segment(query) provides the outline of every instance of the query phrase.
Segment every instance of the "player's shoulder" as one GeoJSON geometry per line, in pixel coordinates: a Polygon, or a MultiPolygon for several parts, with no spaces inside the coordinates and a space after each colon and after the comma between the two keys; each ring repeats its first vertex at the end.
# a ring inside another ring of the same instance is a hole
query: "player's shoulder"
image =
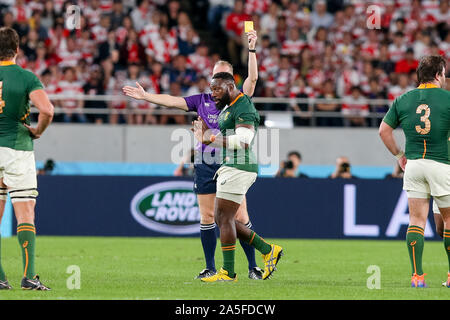
{"type": "Polygon", "coordinates": [[[418,95],[419,89],[415,88],[403,94],[402,94],[395,99],[393,103],[393,105],[395,105],[399,107],[406,106],[410,106],[408,105],[412,102],[410,101],[413,100],[417,99],[418,95]]]}
{"type": "Polygon", "coordinates": [[[17,67],[19,67],[18,71],[21,76],[26,80],[34,80],[38,79],[37,75],[36,75],[31,71],[23,68],[19,66],[17,67]]]}
{"type": "Polygon", "coordinates": [[[242,92],[242,96],[238,100],[237,102],[242,106],[244,106],[250,108],[254,108],[254,105],[251,98],[247,95],[243,93],[242,92]]]}

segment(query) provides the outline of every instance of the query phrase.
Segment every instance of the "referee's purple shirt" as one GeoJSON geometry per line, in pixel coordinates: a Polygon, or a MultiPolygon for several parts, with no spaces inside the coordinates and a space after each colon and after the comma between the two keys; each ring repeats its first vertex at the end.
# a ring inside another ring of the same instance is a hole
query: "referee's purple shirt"
{"type": "MultiPolygon", "coordinates": [[[[189,96],[184,98],[188,107],[188,111],[194,111],[206,122],[207,126],[211,129],[215,129],[219,130],[218,119],[219,115],[221,111],[217,109],[214,101],[210,93],[205,93],[196,95],[189,96]]],[[[218,151],[218,149],[202,144],[198,143],[195,150],[200,150],[203,152],[209,152],[218,151]]]]}

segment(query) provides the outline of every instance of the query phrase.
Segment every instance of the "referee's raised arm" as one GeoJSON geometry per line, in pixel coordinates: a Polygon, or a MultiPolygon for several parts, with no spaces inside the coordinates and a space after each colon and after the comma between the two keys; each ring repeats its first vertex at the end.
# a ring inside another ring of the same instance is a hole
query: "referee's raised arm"
{"type": "Polygon", "coordinates": [[[249,51],[248,62],[248,76],[245,80],[243,84],[243,93],[250,97],[253,96],[258,78],[258,70],[256,54],[256,50],[257,34],[255,30],[253,30],[248,32],[248,38],[249,42],[248,47],[249,51]]]}

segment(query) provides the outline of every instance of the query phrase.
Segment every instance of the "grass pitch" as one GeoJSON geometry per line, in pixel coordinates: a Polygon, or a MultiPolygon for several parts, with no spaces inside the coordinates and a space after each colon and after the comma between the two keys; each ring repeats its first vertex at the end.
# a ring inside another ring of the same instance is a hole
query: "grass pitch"
{"type": "MultiPolygon", "coordinates": [[[[206,284],[192,278],[204,267],[200,238],[112,238],[90,237],[51,237],[39,236],[37,242],[36,270],[40,274],[42,282],[53,289],[48,292],[29,292],[20,289],[22,263],[20,249],[16,238],[2,239],[2,263],[13,289],[9,291],[0,291],[0,300],[9,299],[161,299],[165,300],[184,299],[223,299],[227,300],[270,299],[296,300],[313,299],[450,299],[450,290],[440,285],[447,277],[448,262],[442,243],[429,241],[425,243],[424,260],[424,269],[429,289],[410,289],[410,266],[405,241],[319,240],[308,240],[268,239],[284,247],[285,252],[272,279],[264,281],[248,280],[246,257],[238,243],[236,254],[237,283],[220,283],[206,284]],[[367,289],[367,279],[372,275],[366,271],[370,265],[379,266],[381,273],[381,289],[367,289]],[[70,290],[67,286],[68,277],[67,268],[72,265],[79,266],[81,288],[70,290]]],[[[219,244],[216,253],[216,265],[220,268],[222,261],[219,244]]],[[[262,260],[257,253],[257,261],[262,268],[262,260]]]]}

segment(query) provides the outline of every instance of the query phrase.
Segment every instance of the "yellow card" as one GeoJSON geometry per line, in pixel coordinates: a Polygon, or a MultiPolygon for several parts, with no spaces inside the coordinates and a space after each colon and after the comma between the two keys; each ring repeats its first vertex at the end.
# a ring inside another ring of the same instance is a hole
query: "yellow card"
{"type": "Polygon", "coordinates": [[[244,24],[245,22],[244,28],[244,32],[247,33],[250,31],[254,30],[253,25],[253,21],[245,21],[244,24]]]}

